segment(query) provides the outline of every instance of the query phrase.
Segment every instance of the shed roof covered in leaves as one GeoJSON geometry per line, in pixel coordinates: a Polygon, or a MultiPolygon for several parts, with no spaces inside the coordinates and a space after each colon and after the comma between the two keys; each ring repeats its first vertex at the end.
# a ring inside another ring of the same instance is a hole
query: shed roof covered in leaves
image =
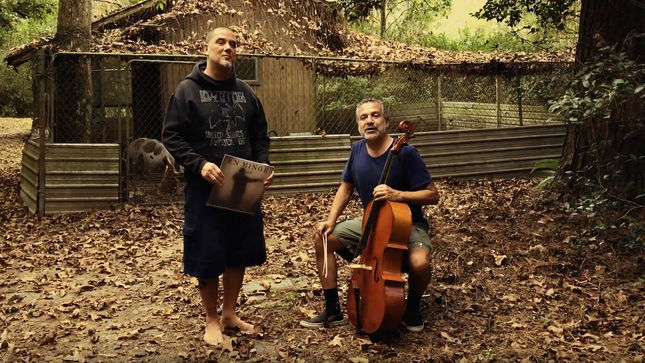
{"type": "MultiPolygon", "coordinates": [[[[501,52],[456,52],[427,47],[412,46],[401,42],[383,40],[350,30],[335,6],[331,5],[328,0],[215,0],[211,1],[177,0],[170,2],[165,9],[158,8],[158,0],[147,0],[140,3],[114,12],[92,23],[92,34],[91,51],[103,53],[177,54],[201,54],[206,30],[221,25],[226,25],[239,32],[241,46],[238,51],[242,53],[273,55],[304,55],[392,61],[415,64],[439,64],[503,62],[536,62],[571,61],[574,57],[572,51],[555,53],[501,52]]],[[[51,38],[38,40],[13,50],[6,59],[9,65],[17,66],[31,59],[39,47],[50,45],[56,50],[55,40],[51,38]]]]}

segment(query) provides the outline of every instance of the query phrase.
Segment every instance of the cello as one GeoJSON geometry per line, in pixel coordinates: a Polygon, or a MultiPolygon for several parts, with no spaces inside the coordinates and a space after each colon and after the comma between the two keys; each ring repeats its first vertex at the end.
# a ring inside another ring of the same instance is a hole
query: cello
{"type": "MultiPolygon", "coordinates": [[[[357,332],[370,334],[392,330],[399,326],[403,318],[405,306],[405,282],[401,276],[402,263],[406,253],[412,225],[411,211],[406,203],[371,200],[365,210],[362,228],[362,235],[354,254],[354,260],[362,250],[359,263],[349,265],[353,270],[347,293],[347,301],[346,308],[349,321],[355,326],[357,332]]],[[[378,184],[386,184],[391,165],[394,158],[414,134],[413,125],[408,121],[402,121],[397,127],[402,134],[396,140],[390,150],[378,184]]]]}

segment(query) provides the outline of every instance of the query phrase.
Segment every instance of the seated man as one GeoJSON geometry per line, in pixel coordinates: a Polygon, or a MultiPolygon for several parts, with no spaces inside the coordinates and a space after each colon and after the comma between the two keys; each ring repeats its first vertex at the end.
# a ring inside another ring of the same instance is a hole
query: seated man
{"type": "Polygon", "coordinates": [[[393,161],[387,184],[377,185],[394,139],[387,133],[388,119],[384,113],[382,101],[375,99],[365,99],[358,104],[356,110],[358,129],[363,139],[353,145],[350,157],[343,172],[341,184],[334,198],[328,218],[316,226],[315,245],[318,271],[325,297],[325,310],[313,318],[300,321],[300,325],[307,327],[329,327],[344,324],[345,320],[340,307],[337,285],[337,268],[334,252],[346,259],[351,259],[361,237],[362,217],[348,220],[336,225],[336,221],[345,208],[356,188],[364,209],[372,199],[407,203],[411,211],[413,224],[408,248],[409,268],[409,283],[404,322],[409,331],[418,332],[424,329],[424,320],[420,310],[420,302],[422,295],[430,280],[431,271],[429,258],[430,240],[428,234],[428,224],[423,215],[421,205],[438,203],[439,196],[425,165],[418,152],[413,146],[405,145],[393,161]],[[323,245],[323,237],[327,238],[327,249],[323,245]]]}

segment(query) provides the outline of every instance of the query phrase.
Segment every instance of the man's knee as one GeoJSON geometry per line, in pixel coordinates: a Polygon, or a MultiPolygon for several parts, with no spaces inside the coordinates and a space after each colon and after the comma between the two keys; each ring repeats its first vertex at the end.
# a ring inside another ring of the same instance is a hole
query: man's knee
{"type": "Polygon", "coordinates": [[[324,249],[322,239],[320,234],[316,233],[314,235],[314,246],[316,254],[318,255],[322,254],[324,249]]]}
{"type": "MultiPolygon", "coordinates": [[[[327,253],[333,253],[338,251],[344,248],[344,247],[338,239],[338,238],[331,234],[327,235],[327,253]]],[[[316,233],[314,237],[314,246],[317,257],[323,258],[325,251],[325,247],[323,241],[322,236],[316,233]]]]}
{"type": "Polygon", "coordinates": [[[414,248],[410,253],[409,259],[410,267],[411,271],[425,271],[430,268],[429,254],[427,250],[423,248],[414,248]]]}
{"type": "Polygon", "coordinates": [[[219,277],[218,278],[214,278],[206,279],[198,278],[198,287],[200,290],[205,289],[212,286],[212,285],[217,284],[219,277]]]}

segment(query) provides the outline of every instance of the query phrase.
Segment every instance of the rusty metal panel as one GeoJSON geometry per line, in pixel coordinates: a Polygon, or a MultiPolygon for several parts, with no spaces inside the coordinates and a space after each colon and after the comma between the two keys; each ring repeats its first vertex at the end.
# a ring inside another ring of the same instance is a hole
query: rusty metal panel
{"type": "Polygon", "coordinates": [[[52,143],[45,146],[45,214],[69,212],[77,212],[100,208],[104,208],[119,203],[120,149],[119,144],[66,144],[52,143]]]}
{"type": "Polygon", "coordinates": [[[441,132],[433,133],[418,133],[411,143],[418,149],[432,176],[436,178],[447,177],[505,176],[518,175],[526,176],[537,160],[548,158],[560,158],[566,130],[564,125],[548,126],[517,127],[513,128],[441,132]]]}
{"type": "Polygon", "coordinates": [[[342,171],[351,151],[351,144],[349,135],[316,136],[299,136],[275,137],[271,139],[270,159],[275,168],[275,177],[273,185],[269,188],[269,192],[286,193],[316,191],[326,191],[336,188],[340,183],[342,171]]]}
{"type": "MultiPolygon", "coordinates": [[[[432,132],[418,132],[410,143],[419,151],[431,174],[434,178],[453,177],[514,176],[522,175],[526,177],[536,161],[545,158],[560,158],[567,126],[560,124],[550,126],[539,126],[432,132]]],[[[349,156],[351,144],[361,138],[346,135],[325,136],[279,137],[272,138],[271,151],[271,160],[275,167],[275,181],[268,191],[279,192],[327,191],[335,188],[340,184],[342,171],[349,156]]]]}
{"type": "MultiPolygon", "coordinates": [[[[563,125],[432,132],[418,132],[410,143],[417,148],[434,178],[528,175],[529,171],[537,160],[545,158],[559,158],[566,129],[563,125]]],[[[46,144],[45,213],[75,212],[110,206],[119,202],[119,144],[46,144]]],[[[275,168],[275,180],[268,193],[286,193],[334,190],[340,183],[342,171],[349,156],[352,142],[359,138],[343,135],[275,137],[271,139],[270,157],[275,168]]],[[[25,148],[21,186],[21,196],[35,207],[37,172],[31,169],[30,164],[35,165],[31,156],[35,155],[33,145],[25,148]]]]}
{"type": "Polygon", "coordinates": [[[34,213],[37,211],[38,189],[38,170],[39,146],[34,140],[28,140],[25,144],[23,149],[21,167],[20,192],[20,197],[28,208],[30,212],[34,213]]]}

